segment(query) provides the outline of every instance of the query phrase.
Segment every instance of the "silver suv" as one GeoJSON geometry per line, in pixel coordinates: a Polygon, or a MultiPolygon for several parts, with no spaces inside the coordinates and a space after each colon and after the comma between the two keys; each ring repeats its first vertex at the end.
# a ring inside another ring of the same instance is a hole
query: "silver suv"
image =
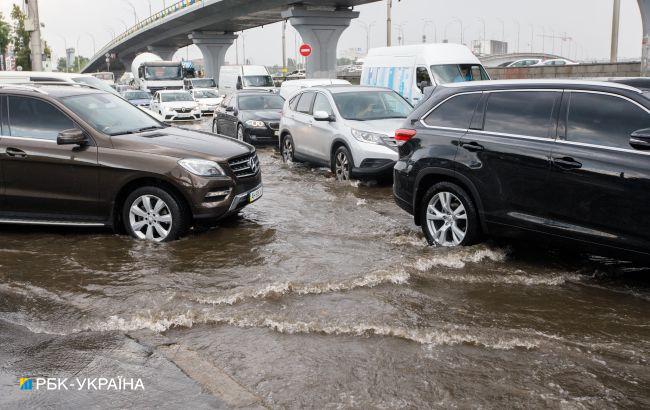
{"type": "Polygon", "coordinates": [[[394,134],[413,109],[407,101],[394,91],[385,88],[343,85],[313,87],[304,90],[292,97],[285,103],[280,125],[280,149],[284,161],[305,161],[330,167],[338,180],[347,180],[351,178],[373,178],[391,175],[393,167],[398,158],[397,147],[394,134]]]}

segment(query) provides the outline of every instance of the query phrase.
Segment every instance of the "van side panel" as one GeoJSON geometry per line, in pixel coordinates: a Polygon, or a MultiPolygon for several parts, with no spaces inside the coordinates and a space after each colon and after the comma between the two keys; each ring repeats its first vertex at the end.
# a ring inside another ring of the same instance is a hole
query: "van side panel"
{"type": "Polygon", "coordinates": [[[420,91],[415,85],[415,57],[394,57],[392,58],[377,58],[372,61],[366,61],[362,72],[361,85],[377,86],[390,88],[397,92],[413,104],[414,99],[419,99],[422,95],[420,91]]]}

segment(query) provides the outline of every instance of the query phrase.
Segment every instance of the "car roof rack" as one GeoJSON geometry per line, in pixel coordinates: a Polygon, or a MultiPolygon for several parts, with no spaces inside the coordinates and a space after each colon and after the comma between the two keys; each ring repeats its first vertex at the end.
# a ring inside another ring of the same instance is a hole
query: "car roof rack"
{"type": "Polygon", "coordinates": [[[88,84],[72,82],[62,81],[25,81],[27,82],[4,83],[0,83],[0,88],[18,88],[38,92],[42,94],[49,94],[44,90],[40,88],[43,86],[50,86],[79,87],[92,89],[99,90],[99,89],[93,86],[88,84]]]}
{"type": "Polygon", "coordinates": [[[32,91],[37,92],[43,94],[48,94],[45,91],[34,86],[29,83],[0,83],[0,89],[10,89],[28,91],[32,91]]]}

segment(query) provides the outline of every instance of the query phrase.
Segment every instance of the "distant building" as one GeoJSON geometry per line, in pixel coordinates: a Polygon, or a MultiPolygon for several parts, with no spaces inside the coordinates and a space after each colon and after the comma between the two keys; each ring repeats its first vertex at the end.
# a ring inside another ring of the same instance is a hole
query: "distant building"
{"type": "Polygon", "coordinates": [[[363,57],[366,55],[365,50],[359,47],[355,47],[357,48],[350,48],[343,50],[341,50],[337,55],[341,58],[346,58],[355,61],[363,57]]]}
{"type": "Polygon", "coordinates": [[[472,47],[474,54],[479,55],[493,55],[508,54],[508,43],[503,41],[493,40],[475,40],[472,47]]]}

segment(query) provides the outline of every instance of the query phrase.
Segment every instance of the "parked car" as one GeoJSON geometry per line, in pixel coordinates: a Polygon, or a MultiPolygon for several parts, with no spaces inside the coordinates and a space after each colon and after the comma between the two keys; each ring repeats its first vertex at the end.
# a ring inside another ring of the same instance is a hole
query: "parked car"
{"type": "Polygon", "coordinates": [[[178,121],[197,120],[201,118],[202,114],[198,104],[189,92],[180,90],[162,90],[155,93],[150,103],[150,110],[159,114],[163,117],[165,121],[178,121]]]}
{"type": "Polygon", "coordinates": [[[14,224],[63,225],[87,227],[108,225],[118,231],[125,230],[134,238],[162,242],[179,238],[194,224],[210,224],[236,212],[263,195],[259,163],[254,148],[244,143],[205,133],[171,127],[156,120],[120,97],[87,87],[59,85],[0,85],[0,105],[3,133],[0,143],[3,191],[1,195],[0,222],[14,224]]]}
{"type": "Polygon", "coordinates": [[[461,44],[441,43],[374,48],[370,50],[363,63],[363,70],[361,76],[361,85],[388,87],[399,93],[412,104],[416,105],[421,99],[426,87],[455,82],[490,80],[489,76],[478,59],[467,46],[461,44]]]}
{"type": "Polygon", "coordinates": [[[537,66],[557,66],[574,65],[578,65],[579,63],[565,59],[561,58],[558,58],[554,59],[550,59],[542,61],[534,65],[537,66]]]}
{"type": "Polygon", "coordinates": [[[645,217],[650,199],[650,100],[639,89],[615,83],[560,80],[539,81],[499,81],[437,87],[430,99],[413,113],[397,133],[400,158],[394,169],[394,194],[397,203],[414,216],[416,224],[420,225],[429,243],[447,246],[469,245],[478,242],[483,234],[512,236],[522,232],[542,234],[550,238],[575,240],[591,246],[596,245],[650,254],[650,218],[645,217]]]}
{"type": "Polygon", "coordinates": [[[315,86],[326,85],[350,85],[350,81],[345,80],[324,78],[322,79],[313,79],[291,80],[284,81],[281,86],[279,93],[285,100],[291,97],[299,91],[303,89],[315,86]]]}
{"type": "Polygon", "coordinates": [[[129,90],[122,93],[123,98],[130,102],[133,105],[146,108],[150,108],[151,101],[152,97],[150,93],[146,91],[136,90],[129,90]]]}
{"type": "Polygon", "coordinates": [[[396,92],[386,88],[359,86],[333,86],[313,87],[302,91],[285,103],[280,126],[280,151],[285,162],[297,160],[309,162],[329,167],[339,180],[358,178],[380,177],[386,175],[391,175],[393,166],[398,158],[394,133],[412,110],[412,106],[396,92]]]}
{"type": "Polygon", "coordinates": [[[217,89],[217,84],[213,78],[184,78],[184,86],[185,90],[202,89],[217,89]]]}
{"type": "Polygon", "coordinates": [[[522,59],[514,61],[510,63],[507,63],[503,66],[508,67],[527,67],[535,65],[540,63],[542,60],[538,58],[531,58],[527,59],[522,59]]]}
{"type": "Polygon", "coordinates": [[[219,96],[217,89],[201,89],[195,88],[191,90],[192,97],[198,104],[202,114],[207,116],[207,114],[212,115],[216,109],[223,99],[223,98],[219,96]]]}
{"type": "Polygon", "coordinates": [[[264,91],[240,91],[225,97],[220,105],[215,111],[212,128],[213,133],[224,135],[249,143],[277,143],[278,139],[281,113],[285,100],[277,94],[264,91]]]}

